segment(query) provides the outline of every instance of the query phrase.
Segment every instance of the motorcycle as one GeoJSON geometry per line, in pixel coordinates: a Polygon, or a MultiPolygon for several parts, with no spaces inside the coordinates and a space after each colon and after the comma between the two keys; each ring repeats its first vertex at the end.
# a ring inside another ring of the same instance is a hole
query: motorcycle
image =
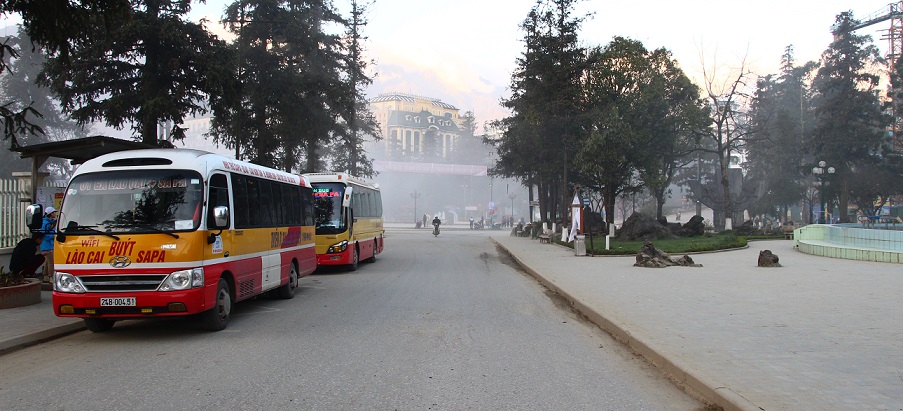
{"type": "Polygon", "coordinates": [[[439,234],[440,230],[439,231],[439,226],[438,224],[434,224],[434,227],[433,234],[436,238],[439,234]]]}

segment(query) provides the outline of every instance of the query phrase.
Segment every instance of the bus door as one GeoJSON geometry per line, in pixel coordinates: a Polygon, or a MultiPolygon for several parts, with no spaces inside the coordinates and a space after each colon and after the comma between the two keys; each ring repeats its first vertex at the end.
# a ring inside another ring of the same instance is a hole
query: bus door
{"type": "Polygon", "coordinates": [[[231,221],[234,208],[230,206],[229,197],[229,191],[226,176],[222,174],[215,174],[210,177],[208,186],[206,222],[207,221],[208,234],[206,260],[217,259],[222,259],[235,253],[233,237],[233,231],[231,226],[221,230],[215,228],[214,212],[217,207],[224,206],[229,209],[229,220],[231,221]]]}
{"type": "Polygon", "coordinates": [[[356,239],[354,236],[354,229],[353,206],[353,187],[349,185],[345,188],[342,203],[342,212],[346,214],[342,217],[347,219],[348,237],[350,243],[352,244],[356,243],[356,239]]]}

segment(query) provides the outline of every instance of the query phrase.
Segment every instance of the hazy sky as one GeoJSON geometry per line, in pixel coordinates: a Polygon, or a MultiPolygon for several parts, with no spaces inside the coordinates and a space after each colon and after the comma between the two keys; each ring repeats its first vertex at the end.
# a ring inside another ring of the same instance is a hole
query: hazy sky
{"type": "MultiPolygon", "coordinates": [[[[523,49],[521,24],[535,0],[376,0],[369,8],[365,34],[369,38],[368,55],[376,62],[374,83],[367,93],[372,97],[382,92],[397,91],[439,98],[466,111],[472,109],[480,122],[506,116],[498,101],[507,94],[510,75],[523,49]]],[[[605,45],[614,36],[624,36],[641,41],[649,49],[664,47],[670,50],[688,75],[701,85],[701,68],[717,66],[721,71],[738,66],[744,55],[750,68],[757,74],[775,73],[785,46],[793,43],[798,61],[816,60],[832,40],[830,29],[838,13],[851,9],[858,20],[879,11],[886,11],[890,0],[766,0],[746,1],[726,0],[640,1],[586,0],[578,3],[578,15],[593,13],[582,25],[581,40],[585,46],[605,45]]],[[[870,34],[883,53],[887,50],[886,41],[880,40],[881,32],[889,27],[889,21],[858,30],[858,34],[870,34]]],[[[224,0],[208,0],[207,4],[196,6],[195,13],[209,15],[213,21],[228,2],[224,0]]],[[[346,15],[350,8],[348,0],[336,0],[335,6],[346,15]]]]}
{"type": "MultiPolygon", "coordinates": [[[[536,1],[530,0],[377,0],[370,5],[365,32],[369,57],[376,61],[374,83],[367,93],[370,98],[384,92],[397,91],[438,98],[465,111],[473,111],[480,122],[506,116],[498,101],[506,95],[511,73],[523,49],[523,32],[518,27],[536,1]]],[[[718,67],[720,72],[737,67],[744,56],[753,72],[764,75],[776,72],[784,48],[793,43],[798,61],[816,60],[831,41],[830,27],[838,13],[851,9],[858,20],[887,8],[891,0],[760,0],[748,1],[722,0],[642,1],[584,0],[578,4],[578,15],[593,13],[582,25],[581,40],[585,46],[604,45],[617,35],[639,40],[649,49],[664,47],[670,50],[687,74],[701,86],[701,67],[718,67]]],[[[222,26],[218,21],[230,0],[208,0],[206,4],[194,4],[192,15],[195,20],[206,16],[211,22],[209,29],[222,33],[222,26]]],[[[883,54],[887,49],[887,41],[879,40],[889,21],[858,30],[858,34],[869,34],[883,54]]],[[[338,10],[346,15],[350,9],[349,0],[334,0],[338,10]]]]}

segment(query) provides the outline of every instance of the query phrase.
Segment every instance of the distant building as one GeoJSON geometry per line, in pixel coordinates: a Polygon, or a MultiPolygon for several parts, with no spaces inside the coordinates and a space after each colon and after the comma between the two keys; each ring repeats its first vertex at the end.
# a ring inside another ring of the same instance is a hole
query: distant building
{"type": "Polygon", "coordinates": [[[402,93],[385,93],[369,100],[370,110],[383,132],[384,140],[374,145],[370,151],[378,157],[411,161],[448,159],[460,135],[460,125],[459,108],[438,99],[402,93]]]}

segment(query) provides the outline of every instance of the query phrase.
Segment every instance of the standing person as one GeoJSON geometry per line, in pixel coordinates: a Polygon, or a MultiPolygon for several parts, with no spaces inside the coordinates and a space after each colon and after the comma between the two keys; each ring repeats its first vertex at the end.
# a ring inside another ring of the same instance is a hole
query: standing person
{"type": "Polygon", "coordinates": [[[18,242],[14,249],[10,259],[9,267],[12,274],[24,277],[34,277],[38,268],[45,262],[45,256],[47,252],[40,251],[39,247],[45,237],[44,233],[40,232],[34,232],[31,237],[26,238],[18,242]]]}
{"type": "Polygon", "coordinates": [[[474,227],[474,218],[471,216],[469,220],[470,225],[470,229],[473,229],[474,227]]]}
{"type": "Polygon", "coordinates": [[[43,281],[52,283],[54,272],[53,254],[54,242],[58,213],[58,212],[54,207],[50,206],[46,210],[41,229],[41,232],[45,234],[44,238],[40,245],[41,252],[49,256],[46,260],[44,266],[44,276],[43,281]]]}

